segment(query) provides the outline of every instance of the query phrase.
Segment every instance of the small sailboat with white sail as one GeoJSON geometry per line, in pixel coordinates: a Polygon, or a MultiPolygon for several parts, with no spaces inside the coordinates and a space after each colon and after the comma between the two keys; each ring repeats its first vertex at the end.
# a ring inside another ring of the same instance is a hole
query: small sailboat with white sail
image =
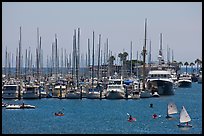
{"type": "Polygon", "coordinates": [[[179,122],[181,122],[176,126],[181,127],[192,127],[192,125],[187,123],[191,121],[191,119],[184,106],[182,106],[182,109],[180,113],[180,118],[179,122]],[[187,124],[184,124],[185,123],[187,124]]]}
{"type": "Polygon", "coordinates": [[[177,106],[176,107],[175,103],[171,102],[169,104],[168,102],[167,109],[167,113],[166,118],[169,119],[173,117],[171,116],[170,115],[178,113],[177,106]]]}

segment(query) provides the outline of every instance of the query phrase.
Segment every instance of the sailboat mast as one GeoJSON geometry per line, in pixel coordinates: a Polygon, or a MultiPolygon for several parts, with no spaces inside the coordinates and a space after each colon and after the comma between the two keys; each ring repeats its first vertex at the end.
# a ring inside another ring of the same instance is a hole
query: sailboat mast
{"type": "Polygon", "coordinates": [[[90,39],[88,37],[88,70],[89,78],[91,78],[90,75],[90,39]]]}
{"type": "Polygon", "coordinates": [[[137,79],[139,79],[138,76],[138,71],[139,73],[138,68],[138,50],[137,53],[137,59],[136,63],[137,71],[137,79]]]}
{"type": "Polygon", "coordinates": [[[76,76],[77,80],[77,89],[79,86],[79,72],[80,58],[80,28],[78,28],[78,49],[76,53],[77,54],[76,57],[77,55],[76,61],[77,59],[76,66],[76,74],[77,78],[76,76]]]}
{"type": "Polygon", "coordinates": [[[147,19],[145,19],[145,36],[143,50],[143,90],[145,90],[145,64],[146,50],[146,27],[147,19]]]}
{"type": "Polygon", "coordinates": [[[5,75],[7,75],[7,58],[8,54],[7,51],[7,47],[6,45],[6,50],[5,63],[5,75]]]}
{"type": "Polygon", "coordinates": [[[149,64],[151,64],[151,41],[150,39],[150,43],[149,54],[149,64]]]}
{"type": "Polygon", "coordinates": [[[98,69],[97,73],[98,71],[97,75],[98,77],[97,78],[97,82],[99,82],[99,78],[100,64],[100,51],[101,37],[101,33],[99,36],[99,44],[98,57],[98,69]]]}
{"type": "Polygon", "coordinates": [[[130,70],[130,76],[132,76],[132,41],[131,41],[130,54],[130,59],[131,63],[130,70]]]}
{"type": "Polygon", "coordinates": [[[18,58],[19,56],[18,63],[18,75],[20,78],[21,70],[21,26],[20,29],[20,34],[19,47],[19,55],[18,58]]]}
{"type": "Polygon", "coordinates": [[[92,60],[92,90],[93,88],[93,83],[94,69],[94,30],[93,32],[93,47],[92,60]]]}

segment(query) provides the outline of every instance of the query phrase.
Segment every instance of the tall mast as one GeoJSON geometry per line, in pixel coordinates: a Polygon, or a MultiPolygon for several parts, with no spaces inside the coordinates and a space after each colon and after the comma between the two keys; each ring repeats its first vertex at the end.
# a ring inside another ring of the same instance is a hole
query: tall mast
{"type": "Polygon", "coordinates": [[[99,84],[99,78],[100,64],[100,51],[101,37],[101,33],[99,36],[99,44],[98,57],[98,69],[97,73],[98,72],[97,74],[98,78],[97,76],[97,81],[99,84]]]}
{"type": "Polygon", "coordinates": [[[11,53],[8,53],[8,66],[9,64],[8,68],[9,66],[8,73],[8,78],[10,78],[11,70],[10,57],[11,59],[11,53]]]}
{"type": "Polygon", "coordinates": [[[107,37],[107,41],[106,46],[107,44],[106,51],[106,65],[109,59],[109,57],[108,54],[109,56],[108,50],[109,52],[108,47],[108,39],[107,37]]]}
{"type": "Polygon", "coordinates": [[[27,48],[26,50],[25,63],[25,80],[26,78],[27,66],[28,59],[27,58],[27,48]]]}
{"type": "Polygon", "coordinates": [[[92,59],[92,90],[93,88],[93,83],[94,69],[94,30],[93,32],[93,46],[92,59]]]}
{"type": "Polygon", "coordinates": [[[58,70],[57,72],[58,68],[58,59],[57,55],[58,57],[57,50],[57,34],[55,34],[55,67],[56,73],[55,73],[57,77],[58,70]]]}
{"type": "MultiPolygon", "coordinates": [[[[76,49],[76,73],[77,85],[77,89],[79,86],[79,70],[80,56],[80,37],[79,39],[80,35],[80,30],[78,27],[78,49],[76,49]]],[[[75,35],[75,39],[76,41],[76,37],[75,35]]],[[[76,42],[75,43],[76,45],[76,42]]]]}
{"type": "Polygon", "coordinates": [[[138,76],[138,50],[137,52],[137,62],[136,60],[137,64],[136,62],[137,72],[137,79],[139,79],[138,76]]]}
{"type": "Polygon", "coordinates": [[[145,90],[145,80],[146,76],[145,69],[145,64],[146,50],[146,35],[147,31],[146,33],[146,27],[147,19],[145,19],[145,36],[143,50],[143,90],[145,90]]]}
{"type": "Polygon", "coordinates": [[[88,69],[89,79],[90,77],[90,39],[88,37],[88,69]]]}
{"type": "Polygon", "coordinates": [[[37,78],[39,81],[39,28],[37,28],[37,44],[36,53],[36,57],[37,65],[36,63],[37,67],[37,78]]]}
{"type": "Polygon", "coordinates": [[[16,78],[18,78],[18,67],[19,69],[18,64],[18,48],[16,48],[16,78]]]}
{"type": "Polygon", "coordinates": [[[162,60],[163,60],[162,47],[162,33],[160,33],[160,46],[158,60],[159,58],[159,65],[160,65],[162,60]]]}
{"type": "MultiPolygon", "coordinates": [[[[79,77],[80,69],[80,28],[78,28],[78,57],[77,62],[78,60],[77,66],[78,64],[77,69],[77,74],[79,77]]],[[[77,78],[78,78],[78,77],[77,76],[77,78]]],[[[77,80],[78,82],[78,79],[77,80]]],[[[77,82],[77,84],[78,84],[78,83],[77,82]]]]}
{"type": "Polygon", "coordinates": [[[28,58],[28,72],[30,75],[30,63],[31,65],[30,60],[30,47],[29,45],[28,58]]]}
{"type": "Polygon", "coordinates": [[[150,39],[150,43],[149,54],[149,64],[151,64],[151,41],[150,39]]]}
{"type": "Polygon", "coordinates": [[[43,56],[41,46],[41,36],[40,36],[39,49],[39,72],[42,74],[43,63],[42,62],[43,58],[42,54],[43,56]]]}
{"type": "Polygon", "coordinates": [[[6,50],[5,63],[5,75],[7,75],[7,59],[8,61],[7,57],[8,59],[7,47],[6,45],[6,50]]]}
{"type": "Polygon", "coordinates": [[[20,29],[20,34],[19,47],[19,55],[18,58],[19,56],[18,63],[18,75],[20,78],[21,70],[21,26],[20,29]]]}
{"type": "Polygon", "coordinates": [[[130,59],[131,63],[130,70],[130,76],[132,76],[132,41],[131,41],[130,54],[130,59]]]}
{"type": "Polygon", "coordinates": [[[172,63],[174,61],[174,57],[173,50],[172,48],[172,63]]]}

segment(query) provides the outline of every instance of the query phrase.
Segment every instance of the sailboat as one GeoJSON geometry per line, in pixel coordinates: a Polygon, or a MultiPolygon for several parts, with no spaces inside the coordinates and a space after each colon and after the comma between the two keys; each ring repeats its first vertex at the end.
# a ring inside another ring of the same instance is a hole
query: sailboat
{"type": "Polygon", "coordinates": [[[166,118],[172,118],[172,117],[168,115],[170,115],[178,113],[178,111],[176,105],[173,103],[168,103],[167,110],[167,114],[166,118]]]}
{"type": "Polygon", "coordinates": [[[193,126],[187,123],[191,121],[191,119],[184,106],[182,106],[182,109],[180,113],[180,121],[179,119],[180,123],[176,126],[181,127],[191,127],[193,126]],[[186,123],[186,125],[184,124],[181,123],[186,123]]]}

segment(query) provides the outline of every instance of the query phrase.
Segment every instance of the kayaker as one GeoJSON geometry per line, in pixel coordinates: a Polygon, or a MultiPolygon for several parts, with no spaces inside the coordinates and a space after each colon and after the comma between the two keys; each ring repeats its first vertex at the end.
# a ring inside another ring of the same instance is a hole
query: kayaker
{"type": "Polygon", "coordinates": [[[153,114],[153,117],[154,119],[157,118],[157,114],[153,114]]]}
{"type": "Polygon", "coordinates": [[[132,116],[130,114],[129,116],[129,120],[132,120],[132,116]]]}

